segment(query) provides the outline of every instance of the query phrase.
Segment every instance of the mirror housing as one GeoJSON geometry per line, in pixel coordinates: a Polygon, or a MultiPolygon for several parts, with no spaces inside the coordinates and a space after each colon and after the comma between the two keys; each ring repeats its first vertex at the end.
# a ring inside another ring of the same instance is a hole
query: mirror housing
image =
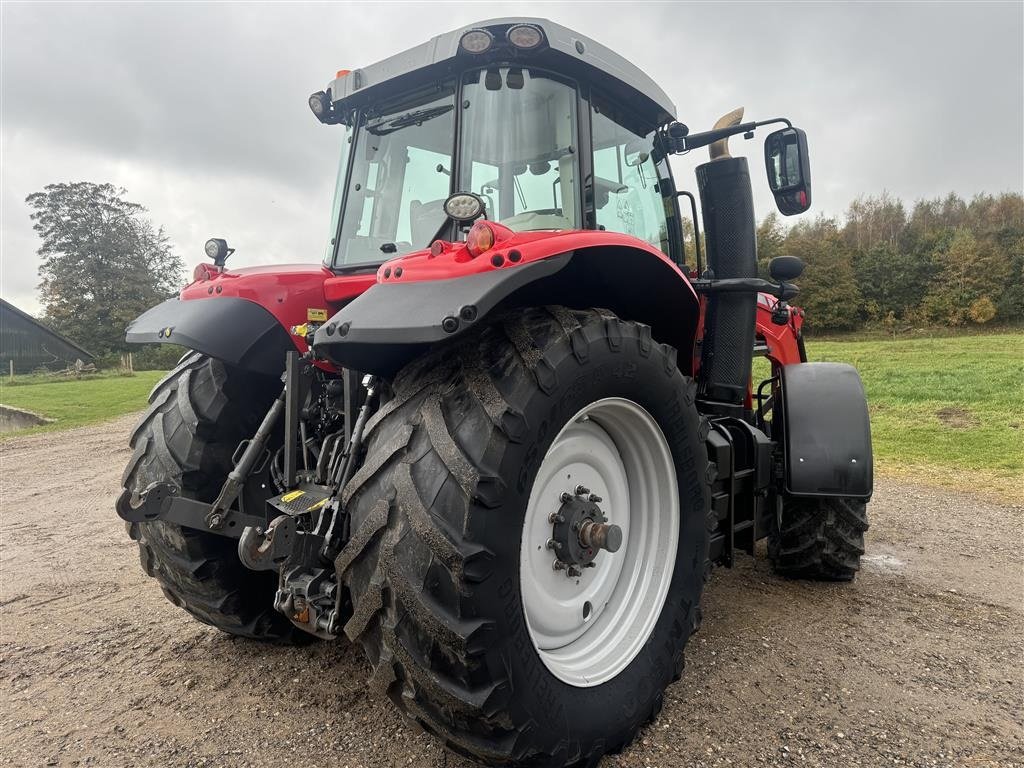
{"type": "Polygon", "coordinates": [[[806,135],[803,130],[793,127],[788,127],[769,134],[766,138],[764,146],[764,154],[769,185],[775,198],[778,209],[784,215],[789,216],[805,212],[811,205],[811,177],[806,135]]]}
{"type": "Polygon", "coordinates": [[[769,273],[772,279],[778,282],[789,282],[798,278],[803,272],[805,268],[805,264],[800,258],[793,256],[780,256],[772,259],[769,263],[769,273]]]}

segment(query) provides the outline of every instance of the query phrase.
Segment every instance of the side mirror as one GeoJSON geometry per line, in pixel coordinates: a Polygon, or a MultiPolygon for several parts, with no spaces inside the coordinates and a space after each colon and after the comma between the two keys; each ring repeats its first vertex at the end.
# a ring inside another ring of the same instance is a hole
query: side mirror
{"type": "Polygon", "coordinates": [[[778,208],[783,215],[789,216],[805,212],[811,205],[811,177],[806,135],[803,130],[791,127],[770,133],[765,141],[764,151],[768,180],[778,208]]]}
{"type": "Polygon", "coordinates": [[[780,256],[772,259],[769,263],[769,273],[772,278],[778,282],[788,282],[796,279],[801,275],[805,268],[804,262],[796,256],[780,256]]]}

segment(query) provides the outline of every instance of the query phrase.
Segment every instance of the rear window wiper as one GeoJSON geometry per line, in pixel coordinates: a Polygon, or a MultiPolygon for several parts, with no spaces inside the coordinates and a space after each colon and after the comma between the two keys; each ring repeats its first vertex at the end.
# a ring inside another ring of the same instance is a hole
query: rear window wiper
{"type": "Polygon", "coordinates": [[[394,118],[383,120],[367,126],[366,131],[378,136],[386,135],[405,127],[416,124],[420,124],[453,110],[454,106],[449,104],[412,111],[394,118]]]}

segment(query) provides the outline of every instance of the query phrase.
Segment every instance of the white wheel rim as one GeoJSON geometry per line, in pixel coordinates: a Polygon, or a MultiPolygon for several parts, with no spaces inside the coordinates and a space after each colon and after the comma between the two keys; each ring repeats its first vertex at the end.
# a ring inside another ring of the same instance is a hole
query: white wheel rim
{"type": "Polygon", "coordinates": [[[540,465],[530,495],[523,530],[520,560],[520,583],[526,623],[535,649],[547,668],[560,680],[578,687],[596,686],[617,676],[636,656],[647,641],[661,613],[674,570],[679,531],[679,498],[674,462],[665,436],[653,417],[639,405],[624,398],[607,398],[592,403],[579,411],[559,432],[540,465]],[[555,553],[546,546],[553,533],[550,515],[560,509],[560,494],[573,491],[580,484],[601,498],[600,507],[609,522],[622,528],[622,545],[616,553],[601,551],[579,577],[568,578],[565,570],[554,570],[555,553]]]}

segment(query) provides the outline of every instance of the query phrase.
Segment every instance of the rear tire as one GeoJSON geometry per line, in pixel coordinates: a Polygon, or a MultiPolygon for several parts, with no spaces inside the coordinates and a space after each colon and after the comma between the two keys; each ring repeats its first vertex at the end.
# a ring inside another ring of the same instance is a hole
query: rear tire
{"type": "Polygon", "coordinates": [[[431,352],[406,367],[394,380],[394,396],[367,424],[367,458],[341,495],[350,515],[352,536],[337,560],[355,607],[345,630],[351,639],[361,641],[373,666],[372,686],[388,694],[403,711],[452,750],[493,765],[594,766],[604,754],[621,750],[660,709],[664,690],[682,671],[684,646],[700,622],[700,596],[710,568],[707,545],[716,521],[709,509],[706,423],[694,406],[696,386],[677,369],[674,349],[652,341],[649,328],[596,310],[578,312],[556,307],[526,310],[477,330],[460,344],[431,352]],[[590,404],[616,398],[641,407],[664,436],[671,476],[678,489],[678,541],[663,599],[655,606],[648,635],[596,684],[569,685],[544,658],[530,631],[522,587],[521,548],[531,492],[553,440],[590,404]]]}
{"type": "MultiPolygon", "coordinates": [[[[155,482],[169,482],[180,488],[183,496],[212,502],[231,467],[231,456],[241,439],[251,436],[274,396],[272,382],[246,375],[200,353],[190,353],[154,387],[149,399],[150,405],[131,435],[130,444],[134,451],[121,480],[129,502],[137,504],[140,493],[155,482]]],[[[200,620],[229,634],[282,643],[309,639],[272,606],[277,584],[276,574],[248,570],[237,557],[237,540],[161,521],[126,524],[130,537],[138,542],[142,567],[147,575],[156,579],[168,600],[200,620]]]]}
{"type": "Polygon", "coordinates": [[[789,578],[828,581],[852,581],[859,569],[861,557],[864,553],[864,533],[869,528],[865,502],[839,498],[786,498],[783,503],[780,528],[779,519],[773,518],[768,543],[768,554],[776,572],[789,578]]]}

